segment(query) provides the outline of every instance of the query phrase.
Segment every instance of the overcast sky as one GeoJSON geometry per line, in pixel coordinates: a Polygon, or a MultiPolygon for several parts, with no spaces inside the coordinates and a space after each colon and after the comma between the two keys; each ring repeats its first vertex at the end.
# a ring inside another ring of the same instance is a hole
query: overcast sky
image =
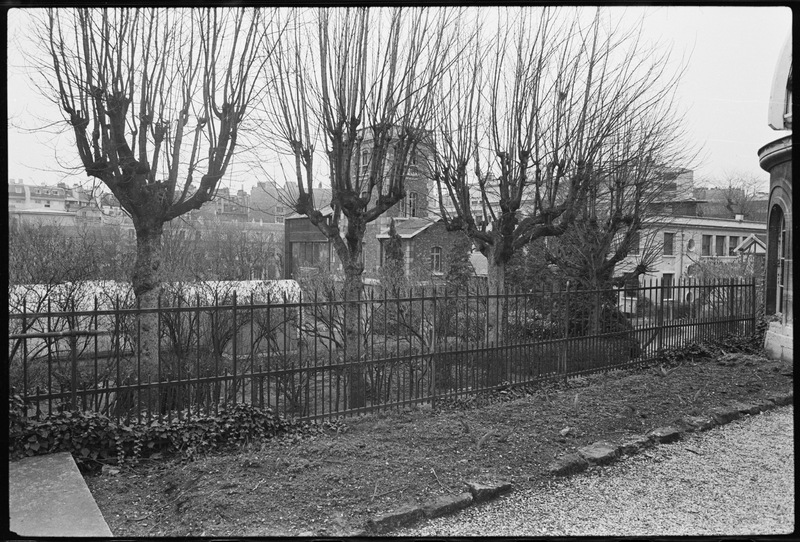
{"type": "MultiPolygon", "coordinates": [[[[695,180],[722,183],[729,173],[739,172],[761,178],[767,186],[769,176],[758,167],[757,148],[784,135],[767,127],[767,110],[773,73],[781,49],[791,30],[792,14],[787,7],[669,7],[606,8],[617,11],[624,24],[638,24],[644,13],[643,38],[673,46],[674,61],[688,58],[688,65],[679,90],[680,107],[686,114],[688,132],[693,144],[704,147],[697,164],[686,164],[695,170],[695,180]]],[[[66,169],[65,165],[76,165],[77,154],[67,135],[56,136],[42,127],[61,118],[54,109],[27,81],[24,68],[25,58],[18,45],[32,46],[20,38],[20,32],[29,33],[18,9],[8,11],[8,69],[7,78],[9,130],[8,135],[9,149],[8,172],[11,179],[23,178],[25,182],[53,184],[65,180],[69,185],[85,182],[86,176],[66,169]]],[[[234,169],[230,176],[234,188],[250,188],[257,179],[237,179],[234,169]]]]}

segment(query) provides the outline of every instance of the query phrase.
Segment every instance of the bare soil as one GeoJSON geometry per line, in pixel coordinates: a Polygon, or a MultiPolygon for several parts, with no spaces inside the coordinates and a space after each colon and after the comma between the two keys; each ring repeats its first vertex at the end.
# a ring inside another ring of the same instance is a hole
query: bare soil
{"type": "Polygon", "coordinates": [[[441,495],[463,493],[465,481],[509,480],[519,489],[543,484],[546,467],[554,458],[601,439],[617,440],[671,423],[688,414],[697,415],[712,408],[736,402],[756,402],[792,388],[791,364],[747,355],[727,355],[717,359],[685,363],[668,369],[661,366],[575,378],[568,382],[521,389],[509,389],[432,409],[419,408],[346,420],[342,430],[299,440],[275,440],[197,459],[146,461],[113,474],[90,475],[85,478],[114,536],[342,536],[362,530],[367,519],[409,503],[421,503],[441,495]]]}

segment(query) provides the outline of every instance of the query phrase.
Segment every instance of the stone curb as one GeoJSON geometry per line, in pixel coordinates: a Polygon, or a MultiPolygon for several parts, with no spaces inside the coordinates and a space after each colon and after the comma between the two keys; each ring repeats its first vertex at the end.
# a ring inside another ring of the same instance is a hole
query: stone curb
{"type": "MultiPolygon", "coordinates": [[[[566,454],[550,463],[546,469],[549,476],[567,476],[582,472],[590,466],[614,464],[622,455],[633,455],[656,444],[673,442],[680,439],[685,432],[706,431],[718,425],[724,425],[746,414],[752,415],[786,405],[793,404],[793,390],[783,394],[774,392],[765,400],[756,404],[735,403],[730,407],[719,407],[710,409],[708,415],[694,416],[683,416],[675,426],[663,426],[650,430],[644,435],[635,435],[619,445],[606,441],[599,441],[581,448],[575,453],[566,454]]],[[[413,524],[422,520],[450,514],[480,502],[491,500],[512,489],[512,484],[505,482],[490,483],[465,482],[468,491],[454,496],[442,496],[421,505],[405,505],[392,512],[369,519],[362,531],[351,532],[349,536],[363,537],[383,533],[413,524]]]]}
{"type": "Polygon", "coordinates": [[[590,465],[605,465],[614,463],[621,455],[632,455],[655,444],[674,442],[682,438],[684,433],[698,431],[706,431],[718,425],[724,425],[739,418],[743,415],[753,415],[782,406],[793,404],[793,390],[786,393],[771,393],[767,400],[754,404],[734,402],[733,406],[710,408],[707,415],[695,416],[685,416],[678,421],[677,426],[665,426],[649,430],[647,434],[630,437],[619,446],[603,440],[581,448],[575,453],[566,454],[547,465],[546,472],[551,476],[567,476],[585,471],[590,465]]]}
{"type": "Polygon", "coordinates": [[[399,508],[395,511],[377,516],[368,520],[364,530],[354,533],[355,536],[363,536],[382,533],[411,525],[425,518],[434,518],[453,513],[479,502],[487,502],[512,489],[512,484],[505,482],[490,483],[466,482],[466,486],[469,491],[453,496],[442,496],[420,505],[406,505],[399,508]]]}

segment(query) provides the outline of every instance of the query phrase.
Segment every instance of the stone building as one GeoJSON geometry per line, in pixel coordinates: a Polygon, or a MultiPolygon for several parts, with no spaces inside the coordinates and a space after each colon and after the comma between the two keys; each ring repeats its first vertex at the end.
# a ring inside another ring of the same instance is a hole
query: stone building
{"type": "MultiPolygon", "coordinates": [[[[411,157],[404,183],[406,196],[374,221],[367,224],[363,245],[364,278],[371,281],[378,279],[383,262],[383,244],[388,237],[390,222],[394,219],[396,228],[402,240],[407,273],[414,271],[417,279],[421,273],[424,280],[433,280],[447,272],[448,252],[460,232],[448,232],[435,214],[435,189],[427,168],[435,151],[430,144],[423,141],[411,157]]],[[[294,278],[297,274],[313,269],[326,269],[339,274],[344,270],[330,242],[305,216],[295,214],[286,217],[284,278],[294,278]]],[[[364,149],[355,161],[355,175],[365,175],[370,165],[369,145],[363,145],[364,149]]],[[[315,199],[323,204],[330,201],[330,191],[325,192],[315,189],[315,199]]],[[[390,153],[384,169],[385,175],[392,166],[390,153]]],[[[328,205],[319,210],[329,215],[333,212],[328,205]]],[[[346,228],[346,218],[342,217],[341,230],[346,228]]]]}
{"type": "Polygon", "coordinates": [[[768,124],[772,129],[786,134],[758,149],[760,167],[770,173],[770,189],[769,193],[765,306],[767,315],[774,315],[776,320],[770,323],[765,342],[765,347],[769,355],[774,358],[793,360],[793,315],[792,194],[792,42],[790,34],[785,43],[777,63],[773,79],[768,114],[768,124]]]}

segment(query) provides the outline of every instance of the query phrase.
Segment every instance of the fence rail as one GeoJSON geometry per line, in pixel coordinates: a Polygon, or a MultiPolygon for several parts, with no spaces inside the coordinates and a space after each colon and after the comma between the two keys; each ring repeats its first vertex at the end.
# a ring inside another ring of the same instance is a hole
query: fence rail
{"type": "Polygon", "coordinates": [[[508,385],[529,383],[645,364],[670,348],[731,333],[746,334],[755,332],[756,286],[754,282],[718,281],[706,283],[687,282],[666,286],[652,283],[634,290],[577,290],[573,288],[494,294],[427,289],[411,290],[389,297],[371,292],[356,301],[344,301],[319,292],[271,303],[240,303],[235,290],[216,296],[213,303],[187,303],[182,295],[163,296],[157,308],[144,310],[118,303],[110,308],[93,299],[92,309],[26,312],[26,301],[9,314],[9,383],[29,406],[29,417],[69,408],[101,412],[119,420],[180,419],[217,411],[223,404],[242,403],[271,408],[285,416],[309,420],[355,414],[461,397],[508,385]],[[157,316],[158,353],[156,360],[144,360],[139,352],[143,318],[148,314],[157,316]]]}

